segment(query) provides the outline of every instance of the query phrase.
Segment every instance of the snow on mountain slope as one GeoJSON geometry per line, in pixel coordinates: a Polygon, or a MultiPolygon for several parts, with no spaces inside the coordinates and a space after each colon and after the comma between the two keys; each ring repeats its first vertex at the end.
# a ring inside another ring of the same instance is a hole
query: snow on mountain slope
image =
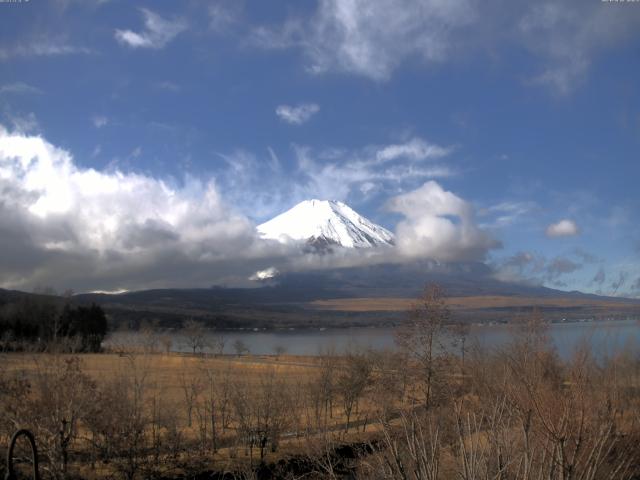
{"type": "Polygon", "coordinates": [[[360,215],[344,203],[336,201],[330,201],[313,199],[301,202],[289,210],[258,226],[257,230],[263,238],[279,240],[284,243],[295,241],[305,241],[312,245],[320,247],[328,247],[332,245],[338,245],[349,248],[366,248],[394,244],[394,237],[391,232],[360,215]]]}

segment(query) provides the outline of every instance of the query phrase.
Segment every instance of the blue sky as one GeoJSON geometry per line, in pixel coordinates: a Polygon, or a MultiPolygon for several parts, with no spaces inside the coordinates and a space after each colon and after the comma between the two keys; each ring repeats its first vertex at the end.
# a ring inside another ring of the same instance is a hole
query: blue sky
{"type": "Polygon", "coordinates": [[[640,131],[640,2],[557,1],[553,2],[369,0],[302,2],[155,2],[32,0],[0,4],[0,119],[5,163],[29,157],[45,143],[55,172],[42,168],[38,175],[75,192],[62,207],[48,208],[60,199],[47,181],[27,181],[33,166],[5,167],[5,190],[32,198],[3,211],[3,228],[13,253],[4,255],[2,286],[24,288],[55,283],[57,287],[120,289],[173,284],[158,264],[189,273],[205,260],[208,269],[187,276],[189,286],[212,284],[219,271],[221,279],[245,278],[229,258],[263,269],[277,263],[288,253],[263,246],[250,237],[253,226],[307,198],[336,198],[393,231],[408,231],[414,240],[403,254],[447,261],[486,261],[502,279],[541,283],[555,288],[640,296],[640,198],[638,194],[640,131]],[[144,250],[148,258],[133,270],[104,265],[115,257],[125,265],[142,250],[131,237],[175,242],[144,250]],[[77,193],[77,175],[92,172],[102,175],[91,192],[77,193]],[[411,211],[396,208],[400,197],[416,194],[411,211]],[[71,263],[90,272],[86,275],[60,275],[71,263]],[[20,254],[36,259],[23,266],[10,257],[20,254]],[[431,238],[438,248],[413,247],[431,238]],[[437,207],[434,198],[445,198],[446,205],[437,207]],[[17,243],[34,248],[17,251],[17,243]],[[188,219],[200,218],[197,229],[188,219]]]}

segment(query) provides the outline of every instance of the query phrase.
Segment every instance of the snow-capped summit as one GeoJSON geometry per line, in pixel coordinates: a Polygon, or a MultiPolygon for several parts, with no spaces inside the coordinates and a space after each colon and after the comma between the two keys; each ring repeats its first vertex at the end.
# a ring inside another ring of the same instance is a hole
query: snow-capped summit
{"type": "Polygon", "coordinates": [[[322,248],[334,245],[350,248],[363,248],[387,245],[393,245],[394,237],[391,232],[360,215],[343,202],[312,199],[301,202],[289,210],[258,226],[257,230],[263,238],[279,240],[284,243],[288,243],[292,241],[304,241],[313,246],[322,248]]]}

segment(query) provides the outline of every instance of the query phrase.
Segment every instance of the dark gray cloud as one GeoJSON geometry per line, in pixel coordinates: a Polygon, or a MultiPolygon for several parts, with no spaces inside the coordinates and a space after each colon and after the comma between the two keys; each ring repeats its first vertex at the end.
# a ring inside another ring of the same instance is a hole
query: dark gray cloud
{"type": "Polygon", "coordinates": [[[580,259],[583,263],[588,264],[592,264],[597,263],[602,260],[596,255],[581,248],[577,247],[577,248],[573,249],[573,255],[580,259]]]}
{"type": "Polygon", "coordinates": [[[563,275],[572,273],[582,268],[582,265],[571,260],[567,258],[562,257],[558,257],[553,259],[548,263],[546,267],[545,272],[547,279],[552,280],[557,280],[557,278],[563,275]]]}
{"type": "Polygon", "coordinates": [[[591,281],[591,284],[595,284],[599,286],[600,287],[603,285],[606,280],[606,275],[603,267],[600,267],[599,269],[591,281]]]}
{"type": "Polygon", "coordinates": [[[611,291],[612,289],[611,295],[615,296],[616,295],[617,295],[619,291],[626,283],[628,279],[628,272],[624,271],[620,271],[618,275],[618,278],[612,281],[610,285],[611,291]]]}
{"type": "Polygon", "coordinates": [[[549,259],[544,256],[535,254],[530,252],[519,252],[511,256],[494,261],[493,266],[496,278],[507,281],[517,281],[536,284],[543,284],[547,283],[559,288],[567,287],[566,276],[581,270],[584,266],[583,257],[583,252],[575,252],[569,256],[560,256],[549,259]]]}
{"type": "Polygon", "coordinates": [[[536,259],[532,253],[526,252],[518,252],[512,256],[505,259],[502,264],[506,267],[513,267],[521,270],[532,264],[536,259]]]}

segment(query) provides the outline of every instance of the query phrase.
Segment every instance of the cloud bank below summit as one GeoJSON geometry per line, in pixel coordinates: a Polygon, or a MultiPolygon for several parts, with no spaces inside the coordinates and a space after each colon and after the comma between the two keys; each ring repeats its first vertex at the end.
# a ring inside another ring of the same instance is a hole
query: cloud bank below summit
{"type": "Polygon", "coordinates": [[[11,132],[0,126],[0,272],[0,287],[26,289],[42,286],[52,286],[57,289],[72,288],[76,291],[208,286],[214,284],[243,285],[256,272],[271,268],[281,272],[389,262],[401,262],[419,258],[442,260],[481,260],[497,243],[475,224],[472,205],[431,181],[414,191],[390,199],[387,207],[405,217],[398,225],[399,247],[394,249],[346,250],[323,256],[304,254],[301,249],[258,238],[253,221],[224,201],[214,178],[207,181],[186,177],[181,183],[137,173],[105,172],[78,166],[70,153],[53,145],[40,136],[11,132]]]}

